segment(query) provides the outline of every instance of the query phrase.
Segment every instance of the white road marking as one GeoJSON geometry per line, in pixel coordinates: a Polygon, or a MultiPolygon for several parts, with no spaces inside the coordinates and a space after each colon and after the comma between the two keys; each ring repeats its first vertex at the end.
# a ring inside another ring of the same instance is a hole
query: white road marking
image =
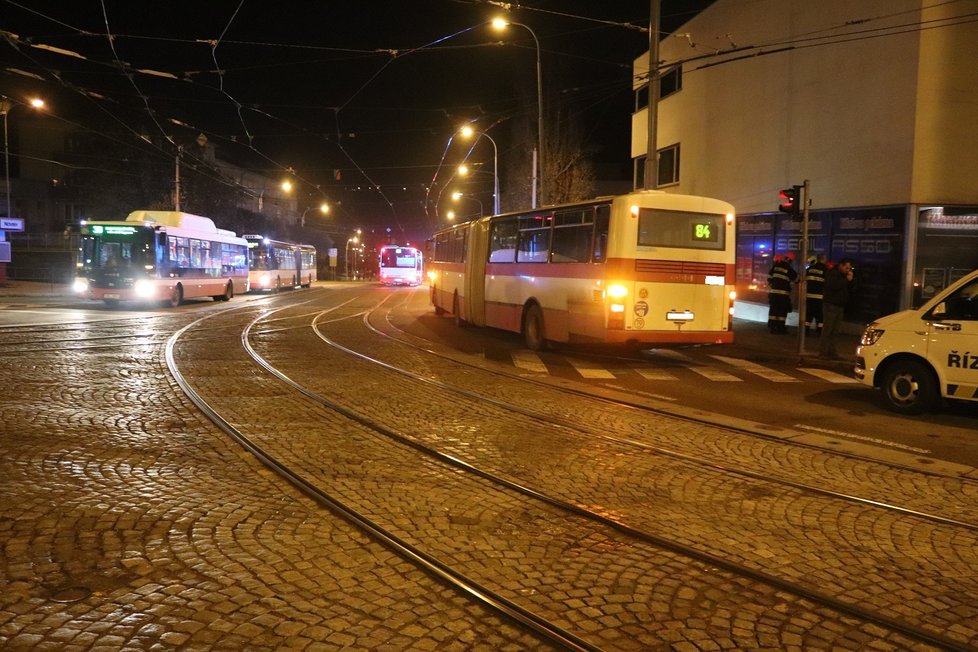
{"type": "Polygon", "coordinates": [[[549,373],[547,368],[538,355],[531,351],[514,351],[511,356],[513,363],[516,367],[522,369],[536,373],[549,373]]]}
{"type": "Polygon", "coordinates": [[[855,383],[859,382],[855,378],[843,375],[829,370],[817,368],[810,368],[800,367],[799,370],[817,377],[831,383],[855,383]]]}
{"type": "Polygon", "coordinates": [[[705,366],[694,366],[688,366],[689,370],[711,381],[724,382],[743,382],[743,379],[729,373],[713,367],[705,366]]]}
{"type": "Polygon", "coordinates": [[[800,382],[800,380],[791,376],[759,364],[743,359],[713,355],[711,357],[771,381],[781,383],[789,383],[800,382]]]}
{"type": "Polygon", "coordinates": [[[679,379],[676,376],[664,370],[658,369],[633,367],[632,369],[638,374],[647,380],[654,381],[674,381],[679,379]]]}
{"type": "Polygon", "coordinates": [[[595,366],[593,363],[568,357],[567,360],[578,372],[583,378],[600,379],[614,379],[615,375],[603,368],[595,366]]]}

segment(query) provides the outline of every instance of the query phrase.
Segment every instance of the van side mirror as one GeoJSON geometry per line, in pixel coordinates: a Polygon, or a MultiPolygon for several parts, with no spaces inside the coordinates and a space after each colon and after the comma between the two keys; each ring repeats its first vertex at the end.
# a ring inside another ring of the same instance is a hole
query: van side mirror
{"type": "Polygon", "coordinates": [[[942,319],[947,315],[947,310],[946,303],[943,301],[933,307],[931,311],[931,317],[935,319],[942,319]]]}

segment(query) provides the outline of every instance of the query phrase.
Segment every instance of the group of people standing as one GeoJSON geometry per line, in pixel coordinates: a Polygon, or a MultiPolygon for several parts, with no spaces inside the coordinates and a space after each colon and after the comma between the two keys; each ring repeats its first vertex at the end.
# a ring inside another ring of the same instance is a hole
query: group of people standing
{"type": "MultiPolygon", "coordinates": [[[[819,357],[826,359],[840,359],[833,340],[843,321],[844,311],[852,292],[854,275],[851,259],[845,258],[835,265],[827,261],[824,254],[817,254],[810,262],[805,271],[806,291],[806,321],[804,327],[809,329],[812,335],[819,338],[819,357]]],[[[793,267],[795,255],[790,252],[783,255],[776,255],[768,276],[769,307],[768,328],[772,334],[787,334],[786,319],[792,308],[791,294],[792,286],[800,281],[799,273],[793,267]]]]}

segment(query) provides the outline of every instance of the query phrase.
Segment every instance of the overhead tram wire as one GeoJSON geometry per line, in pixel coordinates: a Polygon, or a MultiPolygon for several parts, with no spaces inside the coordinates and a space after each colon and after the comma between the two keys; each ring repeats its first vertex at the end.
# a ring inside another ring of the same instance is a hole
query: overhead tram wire
{"type": "MultiPolygon", "coordinates": [[[[46,71],[50,77],[56,80],[63,86],[73,91],[83,95],[90,101],[97,105],[104,112],[122,125],[129,131],[135,135],[140,136],[139,132],[126,125],[120,118],[109,111],[98,101],[92,92],[81,89],[70,83],[59,74],[49,69],[32,58],[26,55],[22,48],[16,48],[25,57],[41,69],[46,71]]],[[[81,30],[49,16],[46,16],[36,11],[11,0],[5,0],[10,4],[37,15],[75,31],[80,35],[85,36],[100,36],[104,38],[109,38],[110,36],[114,39],[123,38],[151,38],[149,37],[144,37],[114,34],[95,35],[84,30],[81,30]]],[[[260,43],[259,45],[274,47],[304,48],[311,49],[337,51],[350,52],[358,54],[376,54],[377,50],[369,51],[359,51],[346,48],[324,48],[320,46],[298,46],[287,44],[268,44],[260,43]]],[[[856,40],[851,38],[852,32],[848,35],[839,35],[833,40],[826,37],[813,37],[808,40],[816,40],[820,41],[819,43],[801,47],[809,47],[825,45],[829,45],[835,42],[845,42],[856,40]]],[[[731,50],[715,50],[710,53],[687,58],[679,62],[702,60],[708,58],[728,56],[734,52],[731,50]]],[[[951,17],[937,21],[926,21],[929,22],[937,22],[941,24],[926,27],[928,29],[972,22],[971,20],[955,23],[948,21],[964,18],[968,18],[974,14],[962,16],[951,17]]],[[[110,67],[118,71],[123,74],[153,74],[153,71],[131,70],[127,71],[119,69],[118,57],[116,56],[117,62],[110,67]]],[[[347,151],[341,149],[344,156],[353,163],[356,168],[363,174],[365,172],[362,167],[353,158],[347,151]]],[[[856,19],[841,26],[864,23],[870,20],[877,20],[890,16],[882,16],[865,19],[856,19]]],[[[144,139],[142,140],[168,158],[173,158],[171,155],[149,141],[144,139]]],[[[186,76],[182,78],[169,74],[165,75],[172,78],[176,81],[181,81],[187,83],[195,84],[195,82],[186,76]]],[[[413,49],[405,52],[414,52],[431,46],[447,38],[451,38],[454,35],[450,35],[430,44],[413,49]]],[[[256,148],[252,146],[251,149],[274,165],[280,165],[271,158],[266,156],[256,148]]],[[[252,110],[257,110],[253,107],[248,107],[236,102],[233,98],[227,97],[233,102],[236,109],[248,108],[252,110]]],[[[864,30],[859,33],[865,34],[873,31],[890,30],[890,33],[882,35],[890,35],[894,28],[879,28],[872,30],[864,30]]],[[[130,82],[134,85],[140,98],[145,100],[146,97],[138,88],[130,76],[130,82]]],[[[762,46],[753,46],[753,48],[739,48],[735,51],[742,52],[746,52],[752,49],[757,49],[762,46]]],[[[950,0],[947,2],[937,3],[931,6],[940,6],[960,1],[961,0],[950,0]]],[[[85,60],[97,65],[108,65],[80,56],[81,59],[85,60]]],[[[924,29],[924,22],[918,23],[907,23],[907,27],[916,25],[924,29]]],[[[588,19],[587,17],[573,16],[567,16],[571,17],[605,23],[596,19],[588,19]]],[[[14,43],[9,32],[5,32],[4,34],[9,42],[13,45],[14,43]]],[[[243,43],[248,44],[252,42],[244,41],[235,41],[225,40],[226,43],[243,43]]],[[[609,24],[622,26],[627,28],[629,24],[625,23],[612,23],[609,24]]],[[[206,129],[201,129],[201,133],[213,134],[212,130],[206,129]]],[[[864,36],[863,38],[876,38],[881,35],[864,36]]],[[[388,205],[393,209],[390,199],[385,197],[388,205]]],[[[677,65],[677,62],[663,64],[664,66],[677,65]]],[[[280,166],[283,171],[287,171],[289,168],[284,166],[280,166]]],[[[436,49],[442,49],[446,47],[457,47],[455,46],[442,46],[436,49]]],[[[213,87],[202,85],[204,87],[213,90],[213,87]]],[[[28,43],[32,47],[38,47],[33,43],[28,43]]],[[[526,7],[520,7],[524,9],[532,10],[532,8],[526,7]]],[[[375,188],[379,186],[371,181],[375,188]]],[[[268,116],[275,117],[268,113],[264,112],[268,116]]],[[[201,41],[191,41],[198,44],[201,41]]],[[[772,53],[774,52],[762,53],[760,55],[772,53]]],[[[247,130],[247,124],[242,126],[247,130]]],[[[467,28],[470,30],[477,26],[467,28]]],[[[157,121],[157,125],[163,130],[157,121]]],[[[356,92],[359,93],[363,87],[356,92]]],[[[365,178],[370,178],[365,175],[365,178]]],[[[152,110],[150,114],[152,117],[152,110]]]]}

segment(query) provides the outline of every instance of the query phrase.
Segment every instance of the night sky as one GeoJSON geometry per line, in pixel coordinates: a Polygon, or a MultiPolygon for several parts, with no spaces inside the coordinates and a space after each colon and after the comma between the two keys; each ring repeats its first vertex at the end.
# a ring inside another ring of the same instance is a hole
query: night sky
{"type": "MultiPolygon", "coordinates": [[[[0,93],[19,100],[29,94],[44,95],[54,118],[100,127],[109,138],[114,130],[144,133],[163,143],[158,155],[167,156],[165,136],[190,145],[201,132],[226,155],[273,176],[292,172],[304,196],[341,203],[335,219],[354,225],[387,226],[412,234],[430,231],[437,222],[427,188],[434,178],[446,179],[466,148],[445,149],[454,130],[470,120],[496,138],[502,171],[508,157],[531,148],[536,118],[536,49],[529,30],[514,25],[501,33],[485,23],[503,12],[498,3],[481,0],[288,0],[276,3],[254,0],[143,1],[121,0],[0,0],[0,25],[6,40],[0,55],[0,93]]],[[[527,25],[540,40],[545,111],[575,120],[602,175],[629,178],[628,132],[632,108],[631,61],[647,49],[648,33],[623,24],[648,28],[650,3],[646,0],[536,0],[509,10],[508,19],[527,25]]],[[[662,0],[662,28],[668,32],[692,17],[708,0],[662,0]]],[[[491,203],[491,179],[474,179],[467,190],[491,203]]],[[[491,165],[492,147],[476,146],[471,161],[491,165]]]]}

